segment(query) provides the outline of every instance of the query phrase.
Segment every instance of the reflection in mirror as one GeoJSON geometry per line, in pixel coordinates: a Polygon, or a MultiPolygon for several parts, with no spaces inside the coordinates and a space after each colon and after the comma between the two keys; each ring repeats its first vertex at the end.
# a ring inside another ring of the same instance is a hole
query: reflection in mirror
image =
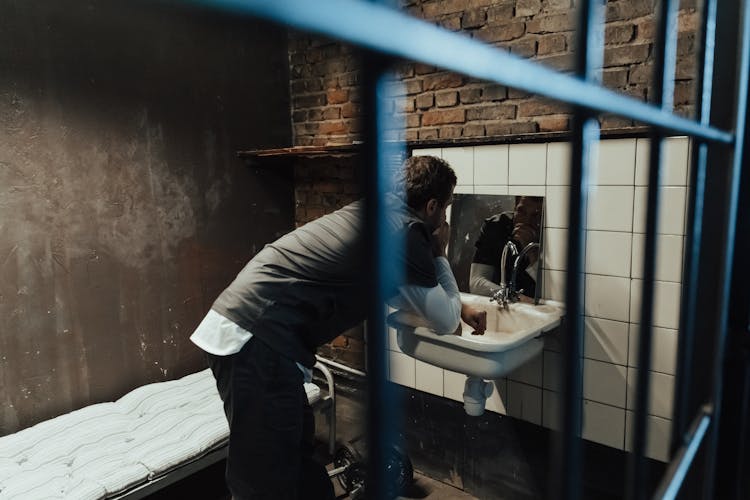
{"type": "Polygon", "coordinates": [[[448,257],[460,290],[465,292],[494,297],[500,301],[537,301],[541,293],[541,267],[539,259],[542,254],[541,230],[543,218],[543,197],[523,196],[456,194],[450,210],[451,236],[448,251],[448,257]]]}

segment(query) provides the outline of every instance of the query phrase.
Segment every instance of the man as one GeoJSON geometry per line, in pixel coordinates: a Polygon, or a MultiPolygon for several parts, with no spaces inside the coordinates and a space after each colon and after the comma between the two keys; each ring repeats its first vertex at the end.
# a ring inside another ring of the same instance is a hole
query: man
{"type": "MultiPolygon", "coordinates": [[[[515,212],[505,212],[491,216],[484,221],[475,245],[476,249],[471,267],[469,284],[471,293],[488,296],[498,289],[501,277],[501,254],[506,243],[512,240],[519,252],[530,243],[539,241],[543,197],[515,196],[515,212]]],[[[527,254],[519,264],[516,289],[524,291],[521,297],[521,301],[530,301],[535,297],[536,287],[536,268],[538,260],[538,250],[534,249],[527,254]]],[[[506,277],[511,275],[514,259],[509,257],[506,263],[506,277]]]]}
{"type": "MultiPolygon", "coordinates": [[[[223,401],[230,428],[226,478],[234,499],[260,499],[333,498],[333,491],[324,469],[310,459],[314,423],[302,385],[315,361],[315,349],[366,318],[365,267],[363,241],[364,206],[361,200],[301,227],[265,247],[245,267],[217,300],[190,339],[205,351],[223,401]]],[[[405,201],[394,194],[388,199],[389,228],[403,235],[406,250],[390,260],[404,271],[405,281],[393,291],[392,305],[415,312],[428,320],[437,331],[451,334],[458,328],[461,316],[480,333],[486,328],[486,314],[461,305],[457,286],[444,253],[449,233],[445,215],[456,183],[456,175],[447,163],[436,157],[414,157],[405,161],[403,185],[405,201]]]]}

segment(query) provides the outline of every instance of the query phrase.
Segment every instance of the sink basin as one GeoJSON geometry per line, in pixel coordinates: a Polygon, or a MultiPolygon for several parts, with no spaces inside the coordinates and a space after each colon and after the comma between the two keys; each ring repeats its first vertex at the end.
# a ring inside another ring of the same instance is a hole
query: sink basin
{"type": "Polygon", "coordinates": [[[511,303],[507,309],[489,301],[488,297],[461,293],[462,301],[487,312],[487,329],[484,335],[474,335],[472,329],[462,321],[460,334],[438,334],[429,328],[424,320],[413,314],[402,311],[393,312],[388,319],[390,325],[396,329],[399,348],[406,354],[433,365],[482,379],[498,379],[539,354],[544,346],[541,334],[559,326],[564,309],[561,303],[549,301],[539,305],[523,303],[511,303]]]}

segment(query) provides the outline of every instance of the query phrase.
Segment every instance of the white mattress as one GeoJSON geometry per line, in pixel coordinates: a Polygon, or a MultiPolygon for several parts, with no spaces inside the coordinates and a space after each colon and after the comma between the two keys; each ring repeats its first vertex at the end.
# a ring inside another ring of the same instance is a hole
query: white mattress
{"type": "MultiPolygon", "coordinates": [[[[35,500],[58,498],[73,499],[100,499],[115,495],[166,473],[224,444],[228,437],[228,426],[211,371],[207,369],[176,380],[146,385],[135,389],[115,402],[95,404],[52,419],[7,436],[0,437],[0,499],[35,500]]],[[[316,384],[304,384],[311,405],[320,398],[320,390],[316,384]]]]}

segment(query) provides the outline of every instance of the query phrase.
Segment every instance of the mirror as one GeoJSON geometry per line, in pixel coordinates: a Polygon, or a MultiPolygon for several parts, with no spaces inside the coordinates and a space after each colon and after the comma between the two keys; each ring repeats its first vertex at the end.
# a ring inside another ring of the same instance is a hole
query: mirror
{"type": "Polygon", "coordinates": [[[460,291],[488,296],[500,287],[502,253],[507,242],[512,241],[521,258],[517,262],[510,249],[506,261],[506,283],[510,278],[516,263],[516,290],[523,290],[521,299],[537,302],[541,294],[541,270],[543,213],[544,197],[534,196],[455,194],[450,210],[451,235],[448,250],[448,258],[456,278],[460,291]]]}

